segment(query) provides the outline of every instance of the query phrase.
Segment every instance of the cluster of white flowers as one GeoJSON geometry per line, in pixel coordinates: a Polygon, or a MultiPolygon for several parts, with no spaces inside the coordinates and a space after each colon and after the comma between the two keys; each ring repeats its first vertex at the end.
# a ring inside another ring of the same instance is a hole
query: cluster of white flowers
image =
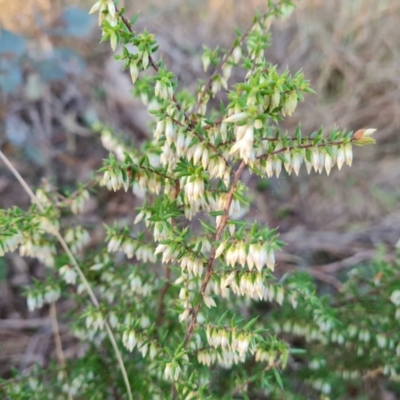
{"type": "Polygon", "coordinates": [[[345,380],[358,380],[360,379],[362,375],[360,371],[356,370],[351,371],[349,370],[345,370],[345,369],[341,371],[340,372],[341,377],[345,380]]]}
{"type": "Polygon", "coordinates": [[[294,309],[297,307],[297,293],[286,293],[284,288],[273,283],[268,285],[264,283],[265,279],[261,273],[241,273],[234,271],[232,272],[221,276],[219,285],[213,284],[213,291],[218,295],[224,297],[228,297],[229,293],[228,288],[237,296],[243,296],[255,300],[275,301],[279,304],[282,305],[286,297],[294,309]]]}
{"type": "Polygon", "coordinates": [[[269,244],[260,242],[247,244],[245,241],[241,241],[234,243],[230,243],[226,241],[222,241],[216,251],[216,259],[224,253],[224,260],[227,265],[234,267],[238,264],[243,268],[247,266],[250,272],[255,267],[259,273],[266,266],[273,271],[275,266],[275,256],[273,251],[269,244]]]}
{"type": "Polygon", "coordinates": [[[155,359],[155,358],[159,352],[159,349],[154,341],[152,341],[146,338],[139,332],[136,332],[133,328],[128,328],[123,332],[122,339],[123,344],[131,353],[136,347],[143,357],[146,357],[147,353],[151,360],[155,359]]]}
{"type": "Polygon", "coordinates": [[[155,87],[155,95],[165,100],[167,100],[173,97],[173,88],[171,82],[165,77],[158,80],[157,81],[155,87]]]}
{"type": "MultiPolygon", "coordinates": [[[[170,236],[166,229],[165,230],[164,226],[162,222],[155,222],[153,228],[153,236],[155,241],[157,242],[165,240],[169,238],[170,236]]],[[[170,223],[171,222],[171,218],[167,221],[170,223]]]]}
{"type": "MultiPolygon", "coordinates": [[[[64,393],[68,393],[72,396],[77,396],[81,393],[85,393],[89,386],[94,377],[94,373],[91,371],[89,371],[84,374],[80,374],[76,376],[68,383],[64,383],[62,389],[64,393]]],[[[60,374],[59,379],[63,381],[65,376],[64,374],[60,374]]]]}
{"type": "Polygon", "coordinates": [[[31,237],[25,231],[24,237],[21,244],[19,248],[19,252],[21,256],[26,256],[36,258],[43,263],[46,267],[54,267],[54,254],[56,254],[56,250],[55,246],[49,243],[42,242],[40,236],[36,233],[31,237]]]}
{"type": "MultiPolygon", "coordinates": [[[[99,14],[99,20],[98,22],[100,27],[106,20],[112,27],[116,26],[118,19],[114,2],[113,0],[98,0],[92,7],[89,12],[91,14],[98,12],[99,14]]],[[[114,50],[115,50],[115,46],[112,46],[114,50]]]]}
{"type": "Polygon", "coordinates": [[[70,207],[72,212],[72,213],[77,214],[83,211],[85,203],[89,200],[90,196],[89,197],[89,192],[86,190],[82,190],[78,195],[71,199],[70,207]]]}
{"type": "Polygon", "coordinates": [[[0,257],[4,256],[4,254],[8,252],[12,252],[16,250],[21,242],[23,238],[23,236],[21,232],[15,232],[15,233],[4,235],[0,240],[0,257]]]}
{"type": "MultiPolygon", "coordinates": [[[[133,149],[126,145],[122,140],[118,138],[114,135],[107,129],[103,129],[101,132],[101,137],[102,143],[104,148],[114,154],[119,161],[123,162],[127,156],[133,163],[137,163],[139,161],[138,157],[134,153],[133,149]]],[[[152,152],[148,152],[147,156],[149,163],[152,167],[158,167],[160,164],[160,156],[152,152]]],[[[142,181],[139,182],[142,189],[147,189],[146,185],[147,185],[148,180],[144,179],[147,177],[142,177],[142,181]]],[[[150,184],[152,186],[154,185],[151,181],[150,184]]],[[[107,179],[103,178],[103,180],[108,181],[107,179]]],[[[107,184],[105,182],[103,185],[107,184]]]]}
{"type": "Polygon", "coordinates": [[[90,242],[90,236],[87,230],[84,229],[79,225],[74,227],[68,228],[65,233],[64,238],[66,242],[69,246],[72,252],[75,253],[79,252],[80,250],[90,242]]]}
{"type": "Polygon", "coordinates": [[[184,187],[185,196],[184,199],[185,204],[190,205],[198,200],[203,197],[204,191],[204,180],[200,177],[186,177],[181,179],[181,186],[184,187]]]}
{"type": "MultiPolygon", "coordinates": [[[[137,259],[142,261],[144,262],[148,262],[155,263],[157,259],[157,258],[152,247],[147,245],[141,244],[140,243],[136,249],[134,254],[137,259]]],[[[131,254],[132,253],[128,253],[125,248],[125,242],[123,245],[123,250],[127,256],[129,259],[131,254]]]]}
{"type": "Polygon", "coordinates": [[[32,223],[33,225],[37,225],[39,229],[45,232],[50,234],[54,234],[59,231],[59,221],[54,219],[49,219],[51,218],[41,215],[35,215],[33,219],[32,218],[32,223]]]}
{"type": "Polygon", "coordinates": [[[128,281],[131,289],[134,293],[144,296],[148,296],[152,291],[153,290],[153,286],[148,282],[144,282],[141,278],[136,272],[132,272],[128,277],[128,281]]]}
{"type": "Polygon", "coordinates": [[[162,185],[162,181],[160,177],[154,174],[150,176],[144,175],[146,174],[141,174],[137,182],[142,192],[146,192],[147,190],[158,195],[160,193],[162,185]]]}
{"type": "Polygon", "coordinates": [[[331,385],[330,383],[325,381],[321,379],[318,379],[314,380],[307,380],[307,383],[311,386],[316,390],[328,395],[331,391],[332,390],[331,385]]]}
{"type": "Polygon", "coordinates": [[[137,224],[144,219],[145,225],[147,227],[151,226],[150,225],[150,221],[147,220],[150,218],[151,218],[151,212],[144,209],[142,209],[136,216],[134,222],[134,224],[137,224]]]}
{"type": "MultiPolygon", "coordinates": [[[[105,330],[97,330],[93,329],[83,328],[74,327],[72,330],[75,337],[76,337],[84,342],[87,342],[94,345],[98,347],[102,346],[104,340],[107,336],[107,334],[105,330]]],[[[82,350],[81,350],[83,354],[87,352],[89,348],[89,346],[82,346],[82,350]]]]}
{"type": "Polygon", "coordinates": [[[184,271],[187,270],[187,271],[195,276],[201,276],[203,272],[204,268],[204,264],[203,260],[200,259],[194,255],[191,255],[190,253],[185,255],[181,258],[179,262],[183,272],[184,271]]]}
{"type": "MultiPolygon", "coordinates": [[[[268,155],[265,164],[265,172],[268,177],[272,177],[275,173],[278,178],[282,170],[282,164],[290,176],[293,170],[297,176],[304,161],[308,175],[312,169],[321,174],[324,168],[328,176],[336,163],[339,170],[340,170],[345,162],[350,166],[352,165],[353,155],[351,142],[340,145],[334,145],[330,146],[330,153],[326,150],[326,146],[321,145],[314,146],[308,149],[299,147],[290,150],[288,149],[282,152],[281,154],[286,162],[283,162],[279,155],[277,154],[268,155]],[[306,158],[306,153],[307,149],[310,152],[310,161],[306,158]]],[[[278,144],[274,151],[280,150],[282,146],[278,144]]]]}
{"type": "Polygon", "coordinates": [[[318,370],[326,366],[326,360],[321,358],[312,358],[308,363],[308,367],[312,370],[318,370]]]}
{"type": "MultiPolygon", "coordinates": [[[[182,371],[181,367],[180,366],[177,361],[174,361],[166,363],[164,370],[164,376],[165,380],[170,381],[177,381],[182,371]]],[[[186,354],[184,354],[182,358],[186,360],[188,360],[188,358],[186,354]]]]}
{"type": "Polygon", "coordinates": [[[126,191],[128,191],[130,184],[130,180],[127,174],[124,174],[122,170],[118,168],[109,167],[105,170],[102,178],[100,181],[100,185],[105,187],[110,190],[116,191],[122,188],[126,191]]]}
{"type": "Polygon", "coordinates": [[[284,333],[291,334],[296,335],[294,336],[304,337],[308,342],[317,341],[323,344],[329,344],[329,337],[326,333],[322,332],[315,325],[307,324],[301,324],[294,321],[287,320],[283,322],[277,323],[276,322],[272,324],[272,328],[276,334],[284,333]]]}
{"type": "Polygon", "coordinates": [[[35,193],[35,195],[41,205],[45,208],[53,205],[52,201],[49,198],[48,193],[51,189],[50,187],[45,184],[45,186],[43,187],[38,188],[35,193]]]}
{"type": "Polygon", "coordinates": [[[97,331],[98,330],[103,330],[106,320],[102,312],[98,309],[89,309],[87,312],[85,323],[86,323],[86,328],[89,330],[97,331]]]}
{"type": "Polygon", "coordinates": [[[77,274],[76,270],[72,267],[68,265],[64,265],[59,269],[59,273],[62,278],[67,284],[72,284],[73,286],[76,282],[77,274]]]}
{"type": "Polygon", "coordinates": [[[230,369],[234,364],[245,363],[246,357],[245,353],[240,354],[229,349],[224,349],[218,350],[209,349],[205,350],[200,350],[197,354],[198,362],[204,365],[210,366],[217,363],[217,364],[226,369],[230,369]]]}
{"type": "Polygon", "coordinates": [[[400,291],[399,289],[395,289],[391,294],[390,298],[391,302],[397,306],[400,306],[400,291]]]}
{"type": "Polygon", "coordinates": [[[265,350],[264,348],[258,347],[257,346],[255,353],[255,361],[258,362],[267,362],[269,366],[273,366],[277,364],[278,360],[281,355],[280,353],[274,350],[265,350]]]}
{"type": "Polygon", "coordinates": [[[107,247],[107,251],[111,253],[119,251],[123,252],[127,256],[128,260],[134,256],[139,260],[146,262],[156,262],[156,255],[153,249],[150,245],[146,245],[134,238],[130,237],[126,235],[116,233],[110,237],[107,247]]]}
{"type": "MultiPolygon", "coordinates": [[[[228,217],[235,219],[240,219],[245,215],[248,210],[246,208],[242,207],[240,201],[234,198],[233,198],[230,205],[228,212],[228,217]]],[[[223,192],[218,198],[218,202],[215,211],[225,211],[228,205],[229,194],[223,192]]],[[[223,220],[223,216],[216,216],[216,227],[218,228],[223,220]]],[[[232,236],[235,230],[235,225],[231,224],[228,227],[228,228],[232,236]]]]}
{"type": "Polygon", "coordinates": [[[234,328],[230,329],[222,327],[215,327],[208,324],[205,329],[206,333],[207,340],[210,346],[216,348],[220,348],[227,351],[236,352],[241,356],[245,355],[249,351],[254,353],[254,344],[253,335],[248,332],[237,332],[234,328]]]}
{"type": "Polygon", "coordinates": [[[32,290],[28,293],[27,300],[28,310],[32,311],[37,308],[41,308],[45,303],[49,304],[58,300],[61,295],[61,291],[58,285],[54,284],[46,285],[44,289],[40,291],[36,290],[32,290]]]}
{"type": "Polygon", "coordinates": [[[165,244],[159,244],[156,249],[154,254],[156,255],[162,253],[162,263],[167,263],[175,261],[177,259],[179,252],[178,250],[173,250],[172,246],[165,244]]]}
{"type": "Polygon", "coordinates": [[[390,365],[384,365],[383,367],[383,371],[382,371],[384,375],[388,376],[390,380],[398,382],[400,381],[400,376],[397,371],[396,369],[397,365],[396,366],[390,365]]]}

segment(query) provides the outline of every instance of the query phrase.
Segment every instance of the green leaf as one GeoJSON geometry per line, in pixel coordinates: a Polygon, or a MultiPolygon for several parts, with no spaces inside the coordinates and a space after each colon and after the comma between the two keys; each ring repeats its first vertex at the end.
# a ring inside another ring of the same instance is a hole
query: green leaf
{"type": "Polygon", "coordinates": [[[289,350],[291,354],[305,354],[307,352],[306,349],[294,348],[290,348],[290,350],[289,350]]]}
{"type": "Polygon", "coordinates": [[[250,320],[243,328],[245,330],[249,330],[254,326],[257,321],[259,317],[260,316],[256,316],[256,317],[250,320]]]}
{"type": "Polygon", "coordinates": [[[137,22],[139,16],[139,12],[137,12],[133,17],[130,22],[132,26],[133,25],[137,22]]]}
{"type": "Polygon", "coordinates": [[[216,233],[216,229],[208,223],[200,219],[199,220],[200,222],[203,227],[210,232],[215,234],[216,233]]]}
{"type": "Polygon", "coordinates": [[[276,368],[273,369],[273,370],[275,378],[278,384],[283,391],[283,384],[280,374],[276,368]]]}
{"type": "Polygon", "coordinates": [[[301,129],[299,124],[296,129],[296,131],[295,136],[299,144],[301,143],[302,138],[301,133],[301,129]]]}
{"type": "Polygon", "coordinates": [[[208,213],[210,216],[214,217],[218,216],[222,216],[225,215],[225,211],[212,211],[208,213]]]}

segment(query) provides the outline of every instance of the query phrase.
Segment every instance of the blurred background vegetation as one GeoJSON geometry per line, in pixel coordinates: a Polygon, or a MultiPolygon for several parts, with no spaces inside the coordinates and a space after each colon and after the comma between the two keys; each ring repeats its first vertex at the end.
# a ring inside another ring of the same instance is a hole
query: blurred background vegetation
{"type": "MultiPolygon", "coordinates": [[[[309,96],[283,128],[292,129],[301,121],[304,133],[311,132],[323,125],[329,128],[335,125],[352,130],[377,127],[377,145],[356,151],[353,167],[333,171],[329,177],[301,172],[300,177],[286,176],[257,183],[251,175],[244,177],[254,189],[254,205],[250,217],[280,228],[282,238],[289,244],[279,256],[279,274],[294,268],[307,268],[321,283],[321,290],[336,290],[350,267],[368,262],[375,257],[377,248],[385,247],[384,258],[394,258],[394,245],[400,237],[400,29],[400,1],[393,0],[301,0],[290,20],[272,26],[272,46],[268,51],[268,59],[282,70],[288,67],[294,72],[301,68],[317,93],[309,96]]],[[[108,45],[99,45],[100,34],[95,17],[87,15],[93,0],[0,0],[0,144],[22,175],[35,187],[44,177],[63,190],[73,190],[77,181],[87,182],[101,165],[105,153],[90,125],[99,119],[138,144],[148,137],[148,115],[140,101],[132,97],[130,78],[113,58],[108,45]]],[[[155,33],[160,45],[159,54],[178,77],[181,88],[195,89],[198,78],[205,78],[200,59],[202,45],[228,47],[235,36],[234,27],[244,28],[250,25],[255,8],[265,8],[266,0],[144,0],[140,2],[120,1],[132,16],[140,10],[137,30],[144,28],[155,33]]],[[[40,312],[28,313],[20,291],[32,278],[44,275],[43,267],[33,260],[28,262],[16,254],[0,261],[0,342],[5,344],[0,350],[0,373],[4,378],[12,367],[23,369],[35,362],[43,363],[52,350],[50,326],[43,325],[40,312]]],[[[104,237],[101,221],[126,218],[136,204],[133,194],[104,194],[92,200],[85,213],[86,222],[99,227],[92,238],[93,245],[104,237]]],[[[0,207],[27,206],[28,200],[6,169],[0,165],[0,207]]],[[[70,341],[70,356],[77,352],[75,343],[64,329],[63,343],[70,341]]]]}

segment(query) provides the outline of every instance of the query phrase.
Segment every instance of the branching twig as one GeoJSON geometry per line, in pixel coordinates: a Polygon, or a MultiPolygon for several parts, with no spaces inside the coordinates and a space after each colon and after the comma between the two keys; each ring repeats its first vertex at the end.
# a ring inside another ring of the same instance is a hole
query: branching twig
{"type": "MultiPolygon", "coordinates": [[[[182,108],[177,99],[175,95],[174,96],[173,94],[172,99],[178,111],[183,113],[188,122],[190,127],[194,129],[194,125],[193,121],[191,121],[185,112],[183,112],[182,108]]],[[[133,28],[129,20],[123,15],[121,15],[121,18],[124,24],[130,33],[134,33],[133,28]]],[[[150,53],[149,55],[149,62],[151,66],[152,66],[156,73],[158,73],[159,69],[158,65],[150,53]]],[[[118,8],[116,6],[116,11],[119,12],[118,8]]]]}
{"type": "MultiPolygon", "coordinates": [[[[229,216],[229,211],[233,198],[233,196],[246,164],[243,160],[235,173],[231,188],[228,194],[227,201],[224,212],[226,213],[222,217],[213,241],[217,242],[219,241],[223,233],[228,222],[229,216]]],[[[208,284],[211,278],[213,271],[213,264],[215,257],[216,251],[216,247],[214,247],[211,253],[207,262],[207,267],[204,279],[201,286],[200,293],[203,296],[205,293],[208,284]]],[[[185,344],[187,344],[191,337],[193,333],[197,320],[197,316],[201,307],[202,303],[201,301],[192,311],[192,317],[190,322],[187,328],[185,336],[185,344]]]]}
{"type": "MultiPolygon", "coordinates": [[[[203,89],[198,97],[198,99],[194,110],[194,114],[197,114],[198,110],[203,99],[206,93],[210,90],[214,77],[218,75],[222,70],[223,67],[228,60],[228,59],[232,54],[236,46],[235,46],[235,43],[231,48],[225,55],[222,59],[217,67],[213,73],[209,78],[203,89]]],[[[239,42],[237,46],[241,46],[243,42],[251,31],[250,27],[242,36],[239,40],[239,42]]]]}

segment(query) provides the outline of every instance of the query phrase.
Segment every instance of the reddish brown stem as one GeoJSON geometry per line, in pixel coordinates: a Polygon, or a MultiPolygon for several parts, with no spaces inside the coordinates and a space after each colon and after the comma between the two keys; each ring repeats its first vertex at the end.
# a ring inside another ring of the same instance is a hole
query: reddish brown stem
{"type": "MultiPolygon", "coordinates": [[[[215,235],[214,242],[218,242],[221,238],[229,219],[229,211],[233,198],[233,196],[246,164],[243,160],[240,165],[236,171],[234,177],[228,196],[227,201],[222,218],[218,227],[215,235]]],[[[214,247],[211,253],[207,262],[207,267],[204,279],[201,286],[200,293],[203,297],[207,287],[213,273],[213,263],[215,259],[216,247],[214,247]]],[[[197,317],[201,307],[202,301],[196,305],[192,311],[191,316],[191,320],[187,328],[185,336],[185,345],[188,343],[194,331],[197,321],[197,317]]]]}

